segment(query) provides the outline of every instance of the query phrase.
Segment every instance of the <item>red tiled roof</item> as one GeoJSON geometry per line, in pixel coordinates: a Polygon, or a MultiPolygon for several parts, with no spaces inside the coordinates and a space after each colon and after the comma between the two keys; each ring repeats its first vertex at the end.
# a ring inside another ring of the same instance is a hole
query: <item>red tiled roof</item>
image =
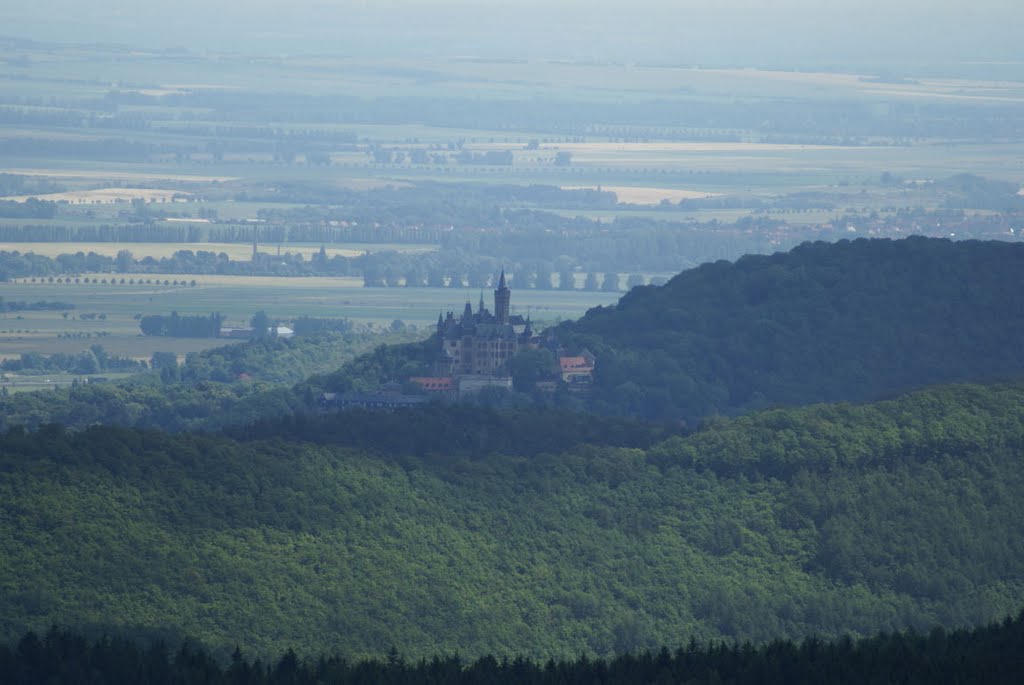
{"type": "Polygon", "coordinates": [[[583,356],[573,356],[569,357],[560,357],[559,362],[562,372],[573,371],[577,370],[580,371],[590,370],[593,368],[583,356]]]}
{"type": "Polygon", "coordinates": [[[454,389],[454,381],[452,377],[411,377],[410,381],[419,385],[425,390],[429,392],[437,392],[450,391],[454,389]]]}

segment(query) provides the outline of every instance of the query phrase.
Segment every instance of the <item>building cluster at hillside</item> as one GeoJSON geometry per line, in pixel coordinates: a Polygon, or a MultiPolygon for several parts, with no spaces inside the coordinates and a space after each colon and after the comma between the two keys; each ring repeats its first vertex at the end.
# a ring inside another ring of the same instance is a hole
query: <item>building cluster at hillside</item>
{"type": "MultiPolygon", "coordinates": [[[[461,316],[457,317],[450,311],[438,317],[437,328],[438,349],[432,376],[409,379],[428,393],[460,397],[474,394],[487,387],[512,388],[512,379],[508,364],[520,351],[553,345],[553,341],[544,339],[535,333],[530,317],[511,313],[511,291],[508,287],[505,274],[502,269],[494,295],[494,312],[486,307],[482,293],[476,311],[468,301],[461,316]]],[[[562,380],[579,386],[591,380],[595,359],[588,351],[582,356],[561,358],[557,372],[562,380]]]]}
{"type": "Polygon", "coordinates": [[[563,356],[556,340],[536,334],[529,316],[511,314],[511,292],[502,269],[494,295],[493,311],[486,307],[482,293],[476,309],[467,301],[460,317],[451,311],[439,314],[436,329],[434,358],[429,365],[428,375],[394,380],[378,392],[367,395],[354,393],[325,393],[320,403],[331,406],[383,409],[398,408],[420,403],[431,397],[447,399],[461,399],[473,396],[488,388],[513,389],[513,379],[509,363],[524,350],[544,348],[550,350],[557,363],[543,373],[531,386],[535,391],[552,393],[557,391],[560,383],[577,392],[586,390],[592,381],[596,358],[588,351],[583,349],[578,356],[563,356]],[[405,381],[417,387],[421,394],[412,396],[401,391],[405,381]]]}

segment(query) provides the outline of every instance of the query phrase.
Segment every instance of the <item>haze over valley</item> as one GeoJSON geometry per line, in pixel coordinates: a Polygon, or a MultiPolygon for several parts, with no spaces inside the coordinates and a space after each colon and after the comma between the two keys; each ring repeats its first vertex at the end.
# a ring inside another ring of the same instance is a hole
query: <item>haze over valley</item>
{"type": "Polygon", "coordinates": [[[730,2],[273,2],[46,2],[0,7],[0,560],[0,682],[166,682],[794,682],[1011,682],[1024,633],[1021,527],[1024,286],[1024,73],[1016,3],[730,2]]]}

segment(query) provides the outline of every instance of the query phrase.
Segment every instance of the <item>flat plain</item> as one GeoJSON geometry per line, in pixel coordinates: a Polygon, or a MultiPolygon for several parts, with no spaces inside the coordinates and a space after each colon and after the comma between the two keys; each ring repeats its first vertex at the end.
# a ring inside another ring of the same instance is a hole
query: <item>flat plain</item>
{"type": "MultiPolygon", "coordinates": [[[[147,360],[155,350],[183,353],[224,344],[224,340],[147,337],[141,335],[136,316],[154,314],[208,315],[215,312],[225,316],[225,327],[244,327],[259,309],[272,318],[287,321],[303,316],[352,320],[356,324],[383,330],[395,320],[424,329],[425,335],[442,311],[460,312],[466,301],[477,302],[481,291],[465,288],[363,288],[361,278],[205,276],[164,274],[143,277],[158,283],[113,284],[1,283],[0,295],[9,301],[59,301],[75,306],[66,312],[25,312],[0,314],[0,358],[15,357],[25,352],[76,352],[98,343],[115,353],[147,360]],[[194,280],[196,286],[164,285],[164,281],[189,283],[194,280]],[[80,318],[83,313],[105,318],[80,318]]],[[[592,307],[614,303],[621,293],[570,291],[514,290],[512,313],[530,314],[534,321],[553,323],[561,319],[576,318],[592,307]]],[[[101,279],[110,275],[96,274],[101,279]]]]}
{"type": "MultiPolygon", "coordinates": [[[[1,72],[0,145],[8,146],[0,170],[46,192],[5,191],[9,198],[47,197],[61,201],[56,218],[0,218],[0,228],[68,229],[59,242],[8,241],[0,249],[54,256],[79,252],[161,258],[180,250],[224,252],[234,261],[249,258],[253,228],[268,214],[304,216],[303,222],[328,221],[305,209],[318,203],[342,214],[345,194],[434,183],[608,189],[617,192],[619,206],[544,205],[543,210],[610,223],[623,217],[692,222],[732,222],[761,213],[796,225],[826,223],[845,213],[885,217],[904,207],[942,208],[942,196],[924,196],[908,183],[971,174],[1024,183],[1024,145],[1018,137],[918,135],[912,126],[884,135],[864,134],[877,121],[912,117],[928,107],[972,107],[983,116],[997,116],[1024,103],[1024,78],[891,77],[865,73],[527,60],[485,61],[470,58],[370,59],[324,54],[299,54],[260,58],[230,53],[173,55],[111,45],[18,45],[23,58],[1,72]],[[837,127],[800,138],[765,120],[731,116],[761,102],[800,103],[813,116],[836,116],[837,127]],[[69,242],[75,231],[123,225],[142,231],[189,225],[188,242],[148,242],[136,232],[130,242],[69,242]],[[850,102],[863,105],[871,126],[846,130],[844,109],[850,102]],[[480,164],[471,156],[500,152],[512,163],[480,164]],[[815,200],[772,208],[773,200],[810,193],[815,200]],[[136,197],[160,220],[132,214],[136,197]],[[717,107],[723,116],[690,116],[690,111],[717,107]],[[359,109],[368,102],[381,102],[380,116],[359,109]],[[130,146],[120,157],[107,149],[116,142],[130,146]],[[661,118],[646,119],[646,107],[662,107],[661,118]],[[566,121],[533,112],[536,108],[564,114],[566,121]],[[907,181],[902,185],[880,184],[884,175],[907,181]],[[267,108],[254,118],[252,106],[267,108]]],[[[270,278],[160,274],[160,285],[0,283],[0,295],[10,301],[61,301],[76,305],[69,313],[27,312],[0,317],[0,356],[81,349],[97,341],[121,353],[142,358],[171,344],[179,353],[221,342],[140,338],[136,315],[221,312],[229,325],[243,325],[258,309],[283,320],[299,316],[346,317],[362,325],[387,326],[394,320],[425,327],[480,293],[458,289],[362,288],[362,279],[270,278]],[[105,313],[106,319],[79,319],[80,313],[105,313]],[[195,288],[162,284],[196,280],[195,288]]],[[[617,293],[515,290],[514,307],[544,322],[578,316],[590,307],[616,301],[617,293]]],[[[441,249],[437,243],[325,243],[327,255],[355,256],[376,251],[424,252],[441,249]]],[[[260,241],[260,250],[313,254],[321,244],[260,241]]],[[[404,210],[380,221],[408,221],[417,212],[404,210]]],[[[533,208],[526,201],[495,208],[533,208]]]]}

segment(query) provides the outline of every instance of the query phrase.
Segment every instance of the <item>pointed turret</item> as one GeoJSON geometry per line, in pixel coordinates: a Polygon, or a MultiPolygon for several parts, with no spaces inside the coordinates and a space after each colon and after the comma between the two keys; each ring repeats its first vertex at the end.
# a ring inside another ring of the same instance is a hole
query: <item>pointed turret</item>
{"type": "Polygon", "coordinates": [[[437,323],[437,330],[439,334],[443,332],[444,324],[443,314],[440,311],[437,323]]]}
{"type": "Polygon", "coordinates": [[[464,309],[462,317],[462,323],[467,324],[471,322],[473,318],[473,313],[471,303],[467,299],[464,309]]]}
{"type": "Polygon", "coordinates": [[[478,305],[478,314],[483,314],[485,306],[484,301],[483,290],[481,289],[480,293],[480,297],[478,305]]]}
{"type": "Polygon", "coordinates": [[[503,267],[499,279],[498,288],[494,291],[495,305],[495,319],[498,324],[508,324],[510,312],[510,300],[511,294],[509,289],[506,284],[506,279],[503,267]]]}

